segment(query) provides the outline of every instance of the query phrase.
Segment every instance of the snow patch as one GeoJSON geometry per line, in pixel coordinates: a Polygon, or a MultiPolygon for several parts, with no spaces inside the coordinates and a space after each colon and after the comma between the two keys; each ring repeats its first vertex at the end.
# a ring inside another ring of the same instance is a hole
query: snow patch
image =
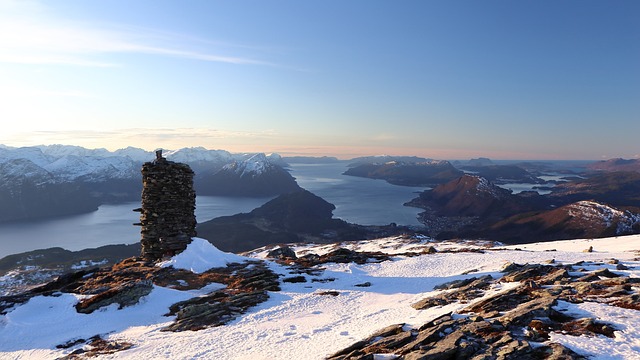
{"type": "Polygon", "coordinates": [[[195,273],[201,273],[213,268],[220,267],[224,267],[229,263],[238,262],[242,262],[250,259],[242,256],[221,251],[205,239],[199,238],[193,238],[192,241],[183,252],[174,256],[170,260],[159,262],[156,266],[163,267],[167,267],[171,266],[177,269],[183,269],[191,271],[195,273]]]}

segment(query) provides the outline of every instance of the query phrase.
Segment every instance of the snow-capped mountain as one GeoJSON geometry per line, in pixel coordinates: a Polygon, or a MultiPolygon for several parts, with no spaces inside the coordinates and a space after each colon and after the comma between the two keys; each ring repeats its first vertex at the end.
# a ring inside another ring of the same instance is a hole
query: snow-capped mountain
{"type": "MultiPolygon", "coordinates": [[[[105,149],[87,149],[79,146],[61,145],[40,145],[42,146],[14,148],[4,146],[0,148],[0,164],[19,159],[25,159],[49,172],[58,181],[74,181],[79,179],[88,182],[99,182],[113,179],[140,178],[140,167],[143,162],[152,161],[155,157],[154,152],[133,147],[129,147],[111,152],[105,149]]],[[[174,150],[165,150],[163,154],[168,160],[189,164],[197,173],[202,172],[214,173],[224,166],[235,162],[247,164],[251,161],[256,167],[261,160],[273,165],[286,166],[280,155],[274,153],[267,156],[263,154],[232,154],[224,150],[209,150],[202,147],[193,147],[174,150]]],[[[16,173],[18,169],[11,171],[16,173]]]]}
{"type": "Polygon", "coordinates": [[[31,160],[23,158],[9,159],[5,162],[0,163],[0,186],[12,187],[21,184],[23,180],[27,180],[37,185],[48,183],[54,183],[55,179],[54,175],[45,169],[37,165],[31,160]]]}
{"type": "Polygon", "coordinates": [[[140,164],[127,157],[116,156],[104,157],[78,156],[76,155],[66,155],[59,158],[53,162],[44,166],[44,169],[55,175],[62,181],[73,181],[80,180],[86,182],[102,182],[110,180],[123,179],[129,179],[138,178],[140,171],[140,164]]]}
{"type": "MultiPolygon", "coordinates": [[[[4,146],[0,147],[0,180],[4,180],[0,185],[0,194],[7,197],[0,204],[0,221],[19,219],[37,214],[41,216],[62,215],[60,211],[54,207],[50,208],[36,197],[24,193],[28,188],[32,193],[47,194],[48,197],[55,197],[54,187],[66,184],[64,191],[58,190],[59,195],[64,193],[69,200],[65,207],[73,214],[73,201],[79,201],[85,205],[78,207],[78,211],[94,210],[97,203],[115,202],[139,200],[142,185],[140,169],[143,163],[155,160],[155,153],[134,147],[129,147],[111,152],[105,149],[87,149],[79,146],[59,145],[14,148],[4,146]],[[28,179],[28,187],[23,186],[28,179]],[[19,205],[22,210],[15,209],[19,205]],[[77,196],[72,193],[78,191],[77,196]]],[[[273,182],[269,187],[278,191],[265,191],[265,186],[254,193],[262,195],[276,195],[287,189],[298,187],[292,177],[275,163],[283,164],[282,158],[276,154],[268,156],[261,154],[232,154],[223,150],[209,150],[199,147],[167,150],[163,154],[168,160],[189,164],[195,172],[196,191],[204,195],[208,193],[206,184],[210,183],[209,179],[227,164],[234,164],[250,173],[262,168],[269,173],[281,172],[280,179],[272,176],[267,180],[259,175],[264,183],[273,182]],[[202,186],[201,193],[197,186],[202,186]]],[[[225,195],[251,194],[242,186],[253,186],[253,183],[239,183],[234,192],[225,195]]],[[[48,205],[60,204],[57,200],[48,205]]]]}
{"type": "Polygon", "coordinates": [[[196,173],[203,172],[214,172],[218,170],[223,166],[239,158],[241,155],[234,155],[224,150],[209,150],[202,147],[194,147],[190,148],[184,148],[176,150],[170,150],[163,153],[168,160],[189,164],[196,173]]]}
{"type": "MultiPolygon", "coordinates": [[[[242,161],[238,160],[226,165],[216,173],[206,179],[196,180],[197,191],[201,194],[210,195],[239,196],[273,196],[291,192],[300,189],[294,178],[285,170],[281,166],[274,164],[264,153],[258,153],[251,156],[242,161]]],[[[279,156],[274,159],[278,160],[279,156]]]]}
{"type": "Polygon", "coordinates": [[[634,226],[640,226],[640,214],[635,214],[629,211],[623,211],[605,204],[600,203],[593,201],[580,201],[575,203],[567,205],[567,212],[569,216],[580,219],[586,226],[595,227],[610,228],[615,225],[615,235],[620,235],[632,232],[634,226]]]}
{"type": "Polygon", "coordinates": [[[224,166],[223,169],[225,171],[233,172],[241,177],[250,176],[254,177],[259,176],[272,169],[276,166],[271,163],[264,153],[260,153],[252,156],[242,161],[235,161],[232,163],[224,166]]]}

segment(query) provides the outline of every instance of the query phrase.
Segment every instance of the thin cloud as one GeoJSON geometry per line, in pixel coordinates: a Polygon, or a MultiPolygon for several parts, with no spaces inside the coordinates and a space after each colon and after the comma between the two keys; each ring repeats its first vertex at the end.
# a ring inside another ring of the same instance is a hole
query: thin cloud
{"type": "Polygon", "coordinates": [[[43,144],[66,144],[72,141],[75,145],[84,146],[90,148],[102,147],[107,144],[115,149],[131,145],[148,149],[154,149],[160,146],[168,149],[195,146],[208,145],[229,146],[237,144],[250,144],[257,140],[261,141],[265,139],[277,137],[277,133],[272,130],[258,131],[239,131],[204,128],[131,128],[129,129],[80,130],[42,130],[0,135],[0,143],[12,146],[31,146],[43,144]]]}
{"type": "Polygon", "coordinates": [[[36,3],[31,2],[22,7],[20,2],[0,0],[0,62],[27,64],[59,64],[79,66],[100,67],[121,66],[103,58],[108,55],[122,53],[156,55],[222,63],[275,66],[275,64],[245,56],[221,54],[221,50],[236,51],[247,46],[218,45],[221,49],[208,49],[215,46],[214,42],[156,30],[122,25],[85,23],[56,18],[36,3]]]}

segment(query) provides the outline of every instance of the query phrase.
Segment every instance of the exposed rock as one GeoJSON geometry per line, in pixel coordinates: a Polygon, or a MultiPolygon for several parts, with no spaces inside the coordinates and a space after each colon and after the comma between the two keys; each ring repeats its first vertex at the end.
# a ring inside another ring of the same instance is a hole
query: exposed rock
{"type": "Polygon", "coordinates": [[[304,266],[309,267],[325,263],[349,263],[351,262],[359,264],[363,264],[373,262],[378,262],[387,261],[391,259],[390,255],[380,252],[359,252],[343,248],[339,248],[321,256],[313,254],[308,254],[296,260],[296,262],[304,266]]]}
{"type": "Polygon", "coordinates": [[[101,307],[116,303],[119,305],[119,309],[122,309],[123,307],[137,304],[141,297],[148,295],[152,291],[153,287],[151,280],[141,280],[139,281],[131,281],[118,285],[92,297],[80,300],[75,307],[78,312],[87,314],[92,312],[101,307]]]}
{"type": "Polygon", "coordinates": [[[293,276],[295,277],[291,277],[283,278],[282,282],[293,283],[298,283],[307,282],[306,277],[304,276],[293,276]]]}
{"type": "Polygon", "coordinates": [[[449,304],[455,301],[468,301],[483,296],[484,292],[490,285],[493,279],[490,275],[486,275],[479,278],[475,277],[463,280],[458,280],[436,286],[434,289],[455,289],[454,291],[444,292],[442,294],[420,300],[420,301],[411,305],[416,309],[421,310],[436,306],[441,306],[449,304]]]}
{"type": "Polygon", "coordinates": [[[106,355],[132,348],[134,345],[128,342],[114,341],[102,339],[100,336],[96,335],[88,340],[82,339],[78,339],[70,343],[63,344],[56,346],[59,348],[69,348],[76,345],[86,343],[86,346],[73,351],[68,355],[57,359],[59,360],[63,360],[86,359],[96,357],[100,355],[106,355]]]}
{"type": "Polygon", "coordinates": [[[272,250],[267,253],[267,257],[271,258],[280,259],[298,259],[294,250],[287,246],[283,246],[276,249],[272,250]]]}
{"type": "Polygon", "coordinates": [[[612,305],[632,308],[640,295],[633,291],[632,285],[640,281],[623,276],[613,277],[608,269],[602,268],[583,275],[570,275],[576,272],[585,272],[566,266],[509,264],[502,279],[494,280],[489,277],[474,278],[449,282],[438,286],[443,293],[420,301],[413,307],[422,308],[466,301],[466,297],[458,294],[476,291],[474,297],[483,296],[486,289],[498,282],[521,282],[519,286],[473,303],[459,312],[468,316],[445,314],[417,328],[409,329],[402,325],[392,325],[330,356],[329,359],[373,359],[375,354],[387,354],[404,359],[512,359],[516,360],[553,359],[587,359],[558,343],[547,343],[550,333],[557,332],[575,336],[602,336],[613,337],[615,329],[609,324],[590,318],[575,318],[555,309],[558,300],[570,302],[597,301],[612,305]],[[576,282],[579,277],[585,281],[576,282]],[[533,347],[531,342],[539,343],[533,347]]]}

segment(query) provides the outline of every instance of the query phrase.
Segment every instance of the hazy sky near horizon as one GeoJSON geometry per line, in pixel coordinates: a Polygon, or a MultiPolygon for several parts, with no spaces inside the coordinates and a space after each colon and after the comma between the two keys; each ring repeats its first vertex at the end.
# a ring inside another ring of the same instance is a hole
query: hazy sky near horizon
{"type": "Polygon", "coordinates": [[[308,1],[124,0],[96,1],[72,0],[41,1],[25,0],[0,0],[0,93],[1,145],[22,146],[59,143],[114,150],[131,145],[151,150],[160,147],[171,149],[195,146],[239,152],[276,152],[286,155],[330,155],[344,158],[376,154],[415,155],[443,159],[461,159],[483,156],[498,159],[591,159],[640,157],[640,1],[541,0],[495,1],[408,0],[404,1],[351,0],[308,1]]]}

